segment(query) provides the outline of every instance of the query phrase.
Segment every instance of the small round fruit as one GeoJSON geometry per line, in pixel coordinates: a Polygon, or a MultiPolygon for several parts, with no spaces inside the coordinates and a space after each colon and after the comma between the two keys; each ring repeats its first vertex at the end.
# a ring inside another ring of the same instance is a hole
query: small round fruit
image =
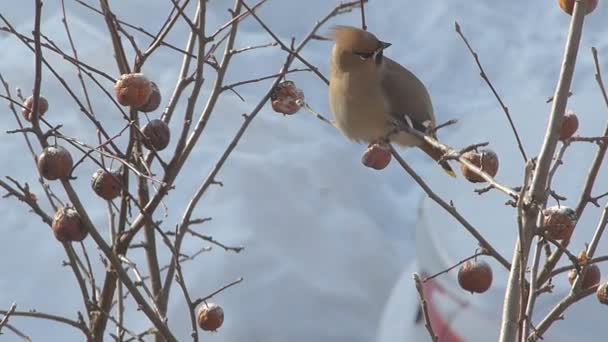
{"type": "Polygon", "coordinates": [[[142,139],[143,144],[147,149],[152,150],[160,151],[166,148],[170,141],[170,130],[168,125],[163,121],[159,119],[154,119],[149,122],[143,129],[144,139],[142,139]]]}
{"type": "MultiPolygon", "coordinates": [[[[562,10],[568,14],[572,15],[573,13],[575,0],[558,0],[559,5],[562,10]]],[[[584,0],[582,1],[586,1],[586,10],[587,14],[591,13],[597,6],[598,4],[598,0],[584,0]]]]}
{"type": "Polygon", "coordinates": [[[37,164],[40,173],[44,178],[49,180],[66,179],[70,176],[73,164],[73,160],[68,150],[60,146],[47,146],[38,157],[37,164]]]}
{"type": "MultiPolygon", "coordinates": [[[[23,106],[26,107],[22,109],[22,115],[28,122],[32,120],[31,113],[33,107],[33,103],[34,97],[30,96],[24,101],[23,106]]],[[[39,96],[38,108],[38,112],[40,113],[39,117],[40,116],[44,115],[47,111],[49,105],[47,99],[42,96],[39,96]]]]}
{"type": "MultiPolygon", "coordinates": [[[[485,172],[492,177],[493,177],[497,174],[499,166],[499,161],[496,153],[489,149],[485,149],[478,152],[474,151],[470,151],[463,154],[462,157],[485,172]]],[[[464,164],[460,164],[461,171],[464,177],[471,182],[477,183],[486,182],[483,178],[465,165],[464,164]]]]}
{"type": "Polygon", "coordinates": [[[62,242],[71,242],[84,240],[88,234],[88,232],[84,226],[78,213],[75,209],[68,207],[63,207],[58,210],[55,215],[52,224],[52,229],[56,238],[62,242]]]}
{"type": "Polygon", "coordinates": [[[122,105],[137,108],[142,106],[147,103],[153,91],[151,83],[142,73],[133,73],[129,74],[122,74],[115,84],[115,94],[118,102],[122,105]]]}
{"type": "Polygon", "coordinates": [[[296,113],[304,105],[304,95],[303,91],[296,87],[295,83],[291,81],[285,80],[278,84],[273,90],[271,94],[271,102],[273,110],[276,112],[290,115],[296,113]]]}
{"type": "Polygon", "coordinates": [[[224,319],[224,313],[222,308],[216,304],[211,303],[207,304],[203,304],[199,310],[197,320],[198,325],[202,330],[207,331],[215,331],[221,327],[223,323],[224,319]]]}
{"type": "Polygon", "coordinates": [[[560,134],[560,139],[565,140],[572,137],[577,130],[579,126],[578,118],[574,112],[567,112],[564,116],[562,123],[560,134]]]}
{"type": "Polygon", "coordinates": [[[601,285],[598,288],[596,292],[596,295],[599,302],[603,304],[608,305],[608,282],[606,282],[601,285]]]}
{"type": "Polygon", "coordinates": [[[111,200],[119,196],[122,188],[119,176],[113,172],[100,169],[93,174],[91,186],[95,193],[102,198],[106,200],[111,200]]]}
{"type": "Polygon", "coordinates": [[[564,206],[554,206],[543,210],[544,220],[544,228],[548,237],[557,240],[563,240],[570,237],[575,227],[577,220],[576,212],[572,208],[564,206]]]}
{"type": "MultiPolygon", "coordinates": [[[[585,275],[582,282],[581,287],[583,289],[587,289],[596,285],[600,283],[601,277],[601,273],[599,268],[596,264],[592,264],[587,266],[585,275]]],[[[573,269],[568,272],[568,279],[571,286],[576,279],[578,274],[576,270],[577,269],[573,269]]]]}
{"type": "Polygon", "coordinates": [[[392,157],[390,151],[379,144],[371,144],[365,152],[362,157],[362,163],[366,166],[377,170],[381,170],[387,167],[390,162],[392,157]]]}
{"type": "Polygon", "coordinates": [[[468,260],[460,267],[458,274],[458,281],[461,288],[472,293],[482,293],[488,290],[492,283],[493,277],[492,270],[488,263],[484,261],[468,260]]]}
{"type": "Polygon", "coordinates": [[[151,83],[152,91],[148,100],[144,105],[138,108],[136,108],[140,111],[148,113],[149,112],[155,111],[159,106],[162,100],[159,88],[158,87],[154,82],[149,82],[151,83]]]}

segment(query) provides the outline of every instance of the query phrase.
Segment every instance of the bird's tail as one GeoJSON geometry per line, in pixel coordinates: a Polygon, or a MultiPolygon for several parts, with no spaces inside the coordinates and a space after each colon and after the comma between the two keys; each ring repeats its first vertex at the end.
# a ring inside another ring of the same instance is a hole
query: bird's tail
{"type": "Polygon", "coordinates": [[[439,164],[448,175],[452,177],[456,177],[456,174],[451,167],[448,162],[444,160],[440,162],[440,160],[444,153],[438,148],[426,141],[423,141],[419,146],[420,149],[428,155],[434,160],[438,162],[439,164]]]}

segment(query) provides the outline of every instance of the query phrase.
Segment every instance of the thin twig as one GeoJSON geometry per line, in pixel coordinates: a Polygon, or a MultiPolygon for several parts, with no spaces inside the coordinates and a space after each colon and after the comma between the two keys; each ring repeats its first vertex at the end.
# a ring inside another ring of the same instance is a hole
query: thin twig
{"type": "Polygon", "coordinates": [[[578,301],[586,297],[595,293],[597,286],[594,286],[579,292],[575,294],[572,292],[558,303],[547,315],[536,327],[527,340],[529,342],[535,342],[542,338],[543,335],[552,324],[553,323],[561,318],[566,309],[578,301]]]}
{"type": "Polygon", "coordinates": [[[455,26],[456,33],[457,32],[465,43],[468,49],[473,56],[478,67],[480,71],[480,75],[483,80],[487,83],[491,90],[494,95],[498,101],[508,120],[512,130],[515,136],[519,149],[525,162],[528,159],[521,140],[518,133],[511,116],[508,107],[504,103],[493,85],[484,70],[482,66],[477,53],[473,49],[461,30],[460,26],[456,21],[455,26]]]}
{"type": "MultiPolygon", "coordinates": [[[[552,278],[562,273],[567,272],[577,268],[573,265],[567,265],[562,267],[556,268],[551,272],[550,278],[552,278]]],[[[605,255],[600,257],[592,258],[588,261],[586,265],[590,265],[608,261],[608,255],[605,255]]]]}
{"type": "MultiPolygon", "coordinates": [[[[86,325],[83,321],[76,321],[60,316],[39,312],[35,310],[29,311],[13,311],[11,315],[15,317],[27,317],[48,320],[53,321],[67,325],[71,326],[79,330],[91,341],[92,341],[90,333],[86,325]]],[[[9,312],[6,310],[0,310],[0,314],[5,315],[9,312]]]]}
{"type": "Polygon", "coordinates": [[[433,330],[430,317],[428,311],[427,305],[427,301],[424,294],[424,289],[420,277],[417,273],[413,273],[413,277],[418,294],[419,299],[421,308],[425,322],[425,326],[433,342],[440,342],[438,337],[433,330]]]}
{"type": "Polygon", "coordinates": [[[470,170],[481,177],[496,189],[508,195],[514,199],[518,199],[518,193],[509,187],[499,183],[497,180],[479,167],[467,159],[463,157],[463,154],[479,147],[488,145],[488,142],[473,144],[460,150],[457,150],[447,145],[441,143],[428,134],[419,131],[407,125],[401,125],[395,128],[395,132],[404,131],[418,138],[427,142],[444,153],[440,160],[456,160],[465,166],[470,170]]]}
{"type": "Polygon", "coordinates": [[[232,282],[227,284],[223,286],[219,289],[204,297],[198,299],[192,303],[194,308],[200,304],[200,303],[205,302],[209,300],[218,294],[224,291],[229,288],[234,286],[240,283],[245,279],[241,277],[232,282]]]}
{"type": "Polygon", "coordinates": [[[434,192],[427,184],[409,165],[397,152],[392,145],[389,145],[393,156],[407,173],[416,181],[429,197],[447,211],[451,215],[478,241],[481,248],[487,251],[487,254],[494,258],[508,270],[512,267],[507,260],[480,234],[478,230],[471,225],[456,209],[454,206],[449,204],[434,192]]]}
{"type": "Polygon", "coordinates": [[[0,335],[2,330],[2,329],[8,322],[11,315],[15,312],[16,308],[16,303],[13,303],[10,307],[8,311],[4,314],[4,316],[0,322],[0,335]]]}
{"type": "Polygon", "coordinates": [[[242,246],[228,246],[214,239],[210,236],[201,234],[187,227],[187,231],[192,235],[210,243],[218,246],[222,248],[226,251],[231,251],[237,253],[239,253],[246,247],[242,246]]]}
{"type": "Polygon", "coordinates": [[[16,335],[20,337],[25,341],[28,342],[32,342],[32,339],[21,331],[12,325],[7,323],[6,328],[11,331],[16,335]]]}
{"type": "MultiPolygon", "coordinates": [[[[222,91],[229,90],[233,90],[233,88],[243,85],[248,84],[255,83],[266,80],[276,78],[280,74],[276,73],[271,75],[270,75],[252,79],[240,81],[227,85],[222,86],[221,89],[222,91]]],[[[293,69],[289,70],[286,74],[294,73],[298,72],[311,71],[310,69],[306,68],[300,68],[298,69],[293,69]]]]}
{"type": "Polygon", "coordinates": [[[360,0],[360,4],[361,20],[362,29],[366,31],[367,29],[367,27],[365,17],[365,11],[364,4],[366,0],[360,0]]]}
{"type": "Polygon", "coordinates": [[[532,320],[537,294],[537,283],[536,278],[538,270],[539,270],[540,258],[544,243],[542,239],[538,238],[538,239],[536,244],[532,263],[532,267],[530,275],[530,287],[528,291],[528,295],[526,307],[525,312],[523,319],[523,327],[522,342],[525,342],[525,337],[529,335],[532,324],[532,320]]]}
{"type": "Polygon", "coordinates": [[[240,1],[243,5],[255,19],[274,40],[286,51],[291,54],[289,56],[295,56],[296,58],[310,69],[320,78],[327,84],[329,84],[329,80],[319,71],[317,67],[316,67],[301,56],[298,51],[294,51],[287,45],[267,26],[265,22],[261,20],[255,12],[243,1],[240,1]]]}
{"type": "MultiPolygon", "coordinates": [[[[156,36],[148,31],[140,27],[135,26],[119,19],[117,19],[120,24],[135,30],[149,37],[150,38],[154,39],[156,36]]],[[[186,55],[190,56],[192,59],[197,57],[193,55],[184,50],[174,46],[164,41],[161,41],[160,44],[174,50],[186,55]]],[[[92,11],[103,16],[103,12],[81,0],[74,0],[75,2],[92,11]]]]}
{"type": "Polygon", "coordinates": [[[321,114],[312,109],[308,103],[304,103],[303,106],[304,109],[315,116],[317,118],[325,123],[335,127],[334,123],[321,114]]]}
{"type": "Polygon", "coordinates": [[[482,255],[486,255],[488,253],[482,252],[478,252],[473,255],[466,258],[453,265],[448,268],[433,275],[424,278],[422,282],[426,282],[435,278],[443,274],[445,274],[456,268],[461,265],[470,260],[482,255]]]}

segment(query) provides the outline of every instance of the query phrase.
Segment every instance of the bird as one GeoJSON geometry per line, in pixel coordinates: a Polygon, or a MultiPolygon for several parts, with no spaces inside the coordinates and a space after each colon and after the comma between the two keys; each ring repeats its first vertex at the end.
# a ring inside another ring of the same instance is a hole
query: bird
{"type": "Polygon", "coordinates": [[[331,37],[334,41],[330,63],[331,74],[328,93],[330,109],[334,117],[334,125],[351,141],[371,143],[394,142],[399,145],[407,147],[416,146],[440,164],[443,169],[448,175],[455,177],[455,173],[446,161],[442,160],[443,152],[427,141],[398,128],[406,125],[436,139],[436,134],[429,129],[437,125],[430,96],[424,84],[409,70],[382,53],[392,44],[380,40],[373,33],[351,26],[334,26],[331,31],[331,37]]]}

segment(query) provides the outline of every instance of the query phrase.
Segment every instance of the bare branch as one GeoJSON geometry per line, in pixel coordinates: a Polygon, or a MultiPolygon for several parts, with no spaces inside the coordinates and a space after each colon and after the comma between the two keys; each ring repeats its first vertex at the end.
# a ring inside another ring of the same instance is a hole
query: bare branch
{"type": "Polygon", "coordinates": [[[527,193],[526,202],[534,205],[527,206],[521,221],[522,226],[514,252],[513,259],[513,266],[509,275],[503,307],[503,314],[499,342],[509,342],[516,341],[519,332],[521,315],[523,311],[521,306],[522,290],[520,284],[521,273],[526,265],[530,247],[537,222],[541,214],[541,208],[545,205],[548,194],[546,188],[549,175],[551,162],[555,152],[568,98],[568,94],[573,77],[585,13],[584,2],[577,1],[574,6],[574,10],[564,54],[563,62],[552,105],[551,112],[543,144],[535,168],[530,188],[527,193]]]}
{"type": "Polygon", "coordinates": [[[477,258],[477,257],[482,255],[486,255],[486,253],[484,252],[479,252],[460,261],[452,266],[433,275],[426,277],[422,280],[423,283],[433,279],[443,274],[445,274],[458,267],[468,261],[477,258]]]}
{"type": "MultiPolygon", "coordinates": [[[[90,333],[85,323],[81,320],[77,321],[71,320],[67,318],[55,315],[39,312],[35,310],[25,311],[17,311],[15,310],[10,314],[15,317],[26,317],[35,318],[53,321],[67,325],[71,326],[79,330],[90,340],[92,338],[90,333]]],[[[7,310],[0,310],[0,314],[5,315],[10,311],[7,310]]]]}
{"type": "Polygon", "coordinates": [[[413,277],[418,294],[419,299],[425,322],[425,326],[433,342],[439,342],[439,338],[434,332],[431,323],[430,317],[428,312],[427,303],[426,299],[424,295],[424,291],[422,283],[420,277],[417,273],[413,273],[413,277]]]}
{"type": "Polygon", "coordinates": [[[361,25],[363,30],[367,30],[367,27],[365,17],[365,13],[364,2],[365,4],[366,0],[360,0],[360,4],[361,20],[361,25]]]}
{"type": "Polygon", "coordinates": [[[0,335],[2,330],[2,329],[8,322],[11,315],[15,312],[16,308],[16,303],[13,303],[10,307],[8,311],[4,314],[4,316],[0,322],[0,335]]]}
{"type": "MultiPolygon", "coordinates": [[[[592,197],[593,188],[608,149],[608,144],[605,142],[598,142],[598,149],[588,172],[586,180],[575,210],[578,217],[581,217],[588,203],[596,204],[598,207],[597,198],[592,197]]],[[[539,275],[539,284],[542,284],[550,278],[551,271],[557,264],[563,255],[561,251],[557,250],[548,258],[543,269],[539,275]]],[[[608,98],[602,78],[599,60],[596,49],[592,47],[592,53],[595,69],[595,78],[607,108],[608,106],[608,98]]],[[[608,136],[608,123],[606,123],[602,136],[608,136]]],[[[569,244],[569,239],[562,241],[565,247],[569,244]]]]}
{"type": "Polygon", "coordinates": [[[512,267],[507,260],[480,234],[478,230],[473,227],[456,209],[454,206],[449,204],[436,194],[416,172],[404,160],[391,145],[391,153],[405,171],[416,181],[429,197],[443,208],[460,223],[461,223],[466,230],[478,241],[481,248],[488,252],[486,253],[494,258],[508,270],[512,267]]]}
{"type": "Polygon", "coordinates": [[[487,83],[491,90],[494,95],[498,101],[508,120],[517,142],[520,151],[525,162],[528,159],[524,149],[523,145],[513,121],[508,108],[504,103],[497,92],[484,70],[481,64],[477,53],[473,49],[461,30],[460,26],[456,21],[455,26],[456,33],[457,32],[465,43],[468,49],[473,56],[477,65],[480,70],[480,75],[483,80],[487,83]]]}
{"type": "Polygon", "coordinates": [[[198,299],[192,303],[194,307],[198,306],[200,303],[205,302],[209,300],[218,294],[233,286],[237,285],[243,281],[242,277],[228,284],[223,286],[219,289],[204,297],[198,299]]]}

